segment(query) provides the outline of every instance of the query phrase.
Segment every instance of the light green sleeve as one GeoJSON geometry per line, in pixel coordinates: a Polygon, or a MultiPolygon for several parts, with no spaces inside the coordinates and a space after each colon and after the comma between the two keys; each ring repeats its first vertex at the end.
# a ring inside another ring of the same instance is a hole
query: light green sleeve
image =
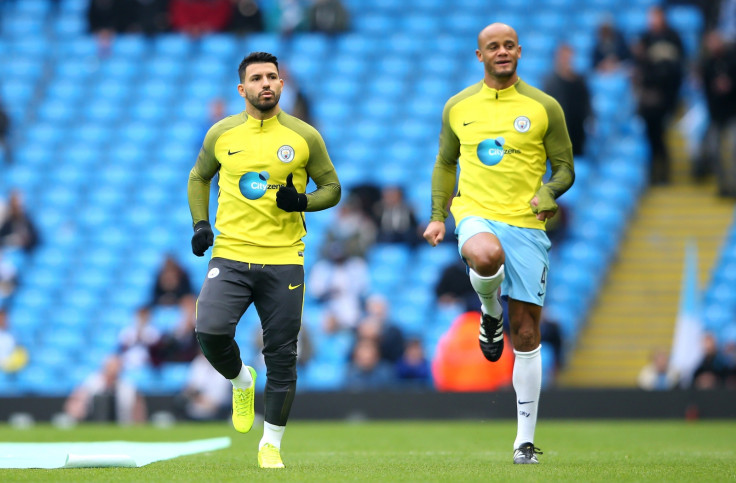
{"type": "Polygon", "coordinates": [[[209,205],[211,180],[220,169],[220,164],[215,155],[215,145],[222,133],[245,121],[244,113],[227,117],[210,128],[206,135],[195,164],[189,174],[188,187],[188,201],[194,227],[199,221],[209,221],[209,205]]]}
{"type": "Polygon", "coordinates": [[[433,169],[431,185],[431,201],[432,209],[430,221],[443,221],[448,217],[447,206],[449,201],[454,194],[457,175],[458,158],[460,153],[460,142],[450,125],[449,114],[454,102],[448,101],[443,110],[442,123],[439,139],[439,148],[433,169]]]}
{"type": "Polygon", "coordinates": [[[551,167],[552,174],[549,180],[544,183],[537,193],[538,203],[535,213],[542,211],[557,211],[557,205],[556,200],[574,184],[575,177],[572,147],[562,108],[553,98],[551,102],[546,103],[545,107],[547,111],[549,122],[548,129],[543,141],[551,167]]]}

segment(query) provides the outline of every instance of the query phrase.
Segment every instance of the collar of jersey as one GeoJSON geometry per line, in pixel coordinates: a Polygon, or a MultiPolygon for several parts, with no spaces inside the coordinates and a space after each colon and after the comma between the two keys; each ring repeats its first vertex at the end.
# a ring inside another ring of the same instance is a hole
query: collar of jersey
{"type": "Polygon", "coordinates": [[[278,119],[279,113],[269,118],[262,121],[254,117],[250,116],[246,113],[246,124],[251,127],[256,127],[260,128],[262,125],[265,129],[267,127],[274,126],[278,124],[278,119]]]}
{"type": "Polygon", "coordinates": [[[516,88],[521,81],[520,77],[514,84],[504,89],[498,90],[490,87],[482,80],[483,91],[489,95],[493,97],[500,98],[511,96],[516,93],[516,88]]]}

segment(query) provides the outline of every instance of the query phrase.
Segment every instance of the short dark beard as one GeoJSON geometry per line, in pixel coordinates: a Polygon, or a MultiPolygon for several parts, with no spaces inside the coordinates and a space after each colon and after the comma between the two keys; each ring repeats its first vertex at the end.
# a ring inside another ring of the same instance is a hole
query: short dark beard
{"type": "Polygon", "coordinates": [[[274,91],[270,91],[273,95],[272,100],[265,102],[260,101],[259,94],[253,98],[246,93],[246,97],[249,103],[258,110],[262,112],[267,112],[274,108],[278,103],[280,99],[280,95],[277,95],[274,91]]]}

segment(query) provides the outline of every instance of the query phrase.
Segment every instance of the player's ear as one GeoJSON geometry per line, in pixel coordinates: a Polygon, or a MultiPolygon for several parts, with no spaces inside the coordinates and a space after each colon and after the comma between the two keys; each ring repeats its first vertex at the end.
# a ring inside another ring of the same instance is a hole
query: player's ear
{"type": "Polygon", "coordinates": [[[237,88],[239,95],[243,98],[245,98],[246,97],[245,92],[244,85],[242,84],[238,84],[237,88]]]}
{"type": "Polygon", "coordinates": [[[520,45],[518,45],[518,57],[516,58],[521,58],[522,54],[522,46],[520,45]]]}
{"type": "Polygon", "coordinates": [[[477,57],[477,58],[479,62],[483,62],[482,55],[481,56],[481,51],[478,49],[477,48],[475,52],[477,57]]]}

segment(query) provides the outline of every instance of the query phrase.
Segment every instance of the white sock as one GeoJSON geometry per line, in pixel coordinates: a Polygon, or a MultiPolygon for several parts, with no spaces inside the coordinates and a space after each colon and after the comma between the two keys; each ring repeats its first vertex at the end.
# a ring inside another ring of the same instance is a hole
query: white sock
{"type": "Polygon", "coordinates": [[[478,295],[482,305],[483,312],[497,319],[502,314],[502,307],[498,301],[497,292],[498,288],[504,279],[505,274],[504,269],[504,265],[501,265],[496,274],[486,277],[480,275],[472,269],[468,270],[471,284],[478,295]]]}
{"type": "Polygon", "coordinates": [[[265,444],[269,443],[279,449],[280,449],[281,441],[285,430],[285,426],[278,426],[265,422],[264,423],[264,431],[263,436],[259,444],[259,451],[265,444]]]}
{"type": "Polygon", "coordinates": [[[517,398],[517,417],[518,421],[517,434],[513,449],[526,442],[533,443],[538,410],[538,406],[541,389],[542,375],[541,345],[530,352],[521,352],[514,350],[515,357],[512,379],[517,398]]]}
{"type": "Polygon", "coordinates": [[[242,389],[246,389],[250,388],[253,383],[253,379],[251,374],[246,365],[242,364],[241,370],[239,374],[235,378],[230,380],[230,381],[235,388],[242,389]]]}

